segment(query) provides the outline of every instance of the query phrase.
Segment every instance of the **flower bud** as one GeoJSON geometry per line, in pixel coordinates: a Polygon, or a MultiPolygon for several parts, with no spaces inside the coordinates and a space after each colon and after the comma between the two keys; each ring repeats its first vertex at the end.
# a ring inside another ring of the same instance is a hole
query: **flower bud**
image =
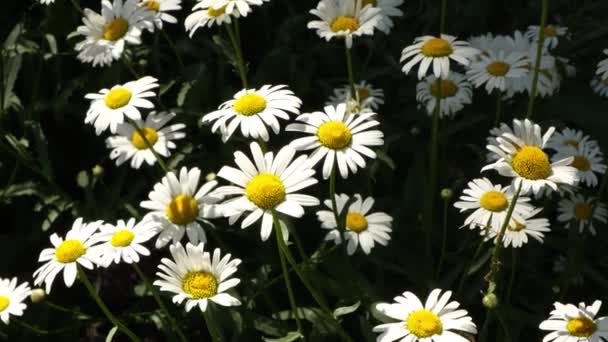
{"type": "Polygon", "coordinates": [[[92,170],[92,173],[95,178],[97,178],[101,177],[104,173],[104,169],[103,167],[99,165],[95,165],[92,170]]]}
{"type": "Polygon", "coordinates": [[[445,189],[442,189],[440,194],[442,199],[446,201],[450,201],[453,196],[453,192],[452,190],[448,188],[443,188],[445,189]]]}
{"type": "Polygon", "coordinates": [[[493,293],[489,293],[484,296],[482,300],[482,303],[486,308],[491,309],[495,308],[498,304],[498,300],[497,296],[493,293]]]}
{"type": "Polygon", "coordinates": [[[211,181],[215,180],[217,176],[216,174],[212,172],[212,173],[207,174],[205,178],[206,178],[206,181],[211,181]]]}
{"type": "Polygon", "coordinates": [[[32,289],[30,296],[32,303],[40,303],[44,301],[46,297],[46,293],[44,289],[38,288],[34,288],[36,289],[32,289]]]}

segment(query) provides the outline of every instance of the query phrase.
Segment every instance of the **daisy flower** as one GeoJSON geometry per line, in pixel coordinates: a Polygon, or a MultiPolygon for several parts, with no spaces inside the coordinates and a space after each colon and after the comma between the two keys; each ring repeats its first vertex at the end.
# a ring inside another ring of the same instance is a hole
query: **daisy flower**
{"type": "MultiPolygon", "coordinates": [[[[487,145],[494,145],[497,149],[500,144],[497,139],[497,138],[502,136],[505,133],[514,134],[513,130],[508,124],[504,123],[500,123],[501,126],[492,128],[489,132],[489,136],[486,138],[487,142],[487,145]]],[[[500,156],[488,149],[486,156],[487,162],[492,162],[500,159],[500,156]]],[[[549,142],[546,146],[548,147],[549,142]]]]}
{"type": "Polygon", "coordinates": [[[157,78],[146,76],[135,81],[131,81],[121,85],[116,85],[109,89],[104,88],[98,93],[90,93],[84,96],[86,99],[90,99],[91,103],[85,118],[85,123],[90,123],[95,126],[96,134],[99,135],[109,127],[112,133],[116,133],[118,125],[125,121],[125,116],[133,120],[141,120],[141,115],[138,108],[150,109],[155,107],[147,98],[157,96],[151,89],[158,88],[157,78]]]}
{"type": "Polygon", "coordinates": [[[562,131],[554,133],[549,140],[546,145],[547,148],[550,148],[556,151],[562,150],[565,147],[569,146],[575,149],[579,149],[582,146],[586,146],[594,148],[598,146],[597,142],[591,139],[589,135],[584,134],[584,132],[566,127],[562,131]]]}
{"type": "Polygon", "coordinates": [[[84,223],[82,218],[77,218],[74,222],[72,227],[67,233],[64,240],[55,233],[51,235],[50,240],[54,248],[46,248],[40,254],[38,261],[46,263],[34,272],[34,285],[41,285],[44,281],[46,293],[50,293],[52,284],[58,273],[62,271],[65,284],[68,288],[72,286],[76,278],[78,265],[86,268],[92,270],[98,259],[94,246],[98,242],[91,238],[103,223],[102,221],[97,221],[89,223],[84,223]]]}
{"type": "Polygon", "coordinates": [[[142,130],[146,139],[144,140],[142,136],[131,124],[122,124],[117,127],[117,136],[111,136],[106,139],[106,144],[107,148],[111,149],[110,158],[116,161],[116,165],[119,166],[130,159],[130,166],[135,169],[139,169],[144,162],[150,165],[154,165],[157,161],[152,151],[148,146],[146,140],[150,143],[155,152],[164,157],[171,157],[170,149],[176,149],[176,144],[172,141],[185,138],[185,133],[181,132],[186,126],[182,123],[164,126],[177,115],[175,113],[159,112],[161,113],[151,112],[147,117],[145,121],[139,120],[134,121],[142,130]]]}
{"type": "Polygon", "coordinates": [[[220,128],[223,142],[227,141],[240,126],[240,130],[243,136],[255,139],[269,140],[269,134],[267,126],[269,126],[276,135],[280,130],[280,125],[277,118],[289,120],[289,113],[298,114],[302,101],[290,90],[284,85],[270,86],[272,85],[265,85],[258,89],[244,89],[235,94],[234,98],[221,104],[218,110],[205,115],[202,119],[202,123],[209,123],[215,121],[212,126],[212,131],[215,132],[220,128]]]}
{"type": "Polygon", "coordinates": [[[546,185],[556,191],[559,184],[574,185],[577,181],[577,169],[571,166],[572,158],[566,158],[550,163],[548,154],[543,150],[554,131],[554,127],[549,128],[542,136],[540,126],[527,119],[523,121],[515,119],[513,123],[513,134],[505,133],[496,139],[499,145],[487,145],[487,149],[495,153],[499,158],[496,162],[485,166],[482,171],[493,169],[503,176],[513,178],[513,186],[516,190],[521,184],[521,195],[531,192],[537,195],[546,185]]]}
{"type": "Polygon", "coordinates": [[[413,45],[408,46],[403,49],[400,60],[402,62],[408,61],[403,66],[402,71],[407,75],[416,64],[420,63],[418,71],[418,79],[422,79],[427,73],[427,71],[432,64],[432,71],[436,78],[447,78],[450,72],[450,59],[451,59],[462,65],[468,66],[471,59],[475,57],[480,51],[471,47],[467,41],[459,41],[453,36],[442,34],[440,38],[432,36],[424,36],[416,38],[413,45]]]}
{"type": "MultiPolygon", "coordinates": [[[[544,42],[543,44],[545,48],[552,49],[558,45],[559,41],[559,37],[565,36],[569,33],[567,27],[563,27],[555,25],[546,25],[543,30],[544,32],[544,42]]],[[[530,25],[525,35],[528,39],[534,43],[538,42],[539,37],[540,33],[540,26],[530,25]]]]}
{"type": "Polygon", "coordinates": [[[586,144],[583,144],[577,148],[574,148],[570,146],[561,147],[552,158],[553,161],[571,157],[574,158],[570,165],[574,167],[578,170],[577,176],[582,184],[583,183],[590,187],[594,187],[598,185],[598,179],[595,173],[601,174],[605,174],[606,170],[606,166],[603,162],[603,156],[598,146],[593,147],[586,144]]]}
{"type": "MultiPolygon", "coordinates": [[[[496,229],[500,230],[507,216],[507,212],[514,195],[513,189],[509,186],[503,188],[500,184],[494,185],[486,178],[473,179],[468,184],[468,188],[464,190],[460,200],[454,203],[454,206],[462,212],[473,210],[475,211],[466,218],[463,226],[467,226],[471,229],[488,227],[490,229],[496,229]]],[[[515,205],[511,218],[511,220],[523,222],[525,217],[531,213],[534,208],[528,203],[530,199],[526,197],[519,197],[515,205]]]]}
{"type": "MultiPolygon", "coordinates": [[[[380,105],[384,104],[384,90],[375,88],[370,84],[365,81],[363,81],[355,85],[356,97],[357,104],[360,109],[369,109],[373,111],[378,109],[380,105]]],[[[325,105],[328,106],[332,105],[335,106],[339,104],[344,103],[353,98],[351,94],[351,88],[348,84],[342,87],[334,89],[333,94],[325,105]]]]}
{"type": "MultiPolygon", "coordinates": [[[[348,207],[346,217],[346,230],[345,237],[347,241],[347,251],[349,255],[353,255],[359,245],[365,254],[369,254],[376,243],[385,246],[388,244],[392,230],[392,217],[383,212],[370,213],[375,200],[371,197],[364,198],[359,194],[354,194],[355,201],[348,207]]],[[[337,244],[342,243],[342,237],[338,229],[334,214],[331,199],[326,199],[323,204],[331,210],[322,210],[317,212],[317,216],[322,228],[330,230],[324,240],[330,240],[337,244]]],[[[336,201],[338,212],[342,213],[346,204],[349,200],[349,196],[345,194],[336,195],[336,201]]]]}
{"type": "Polygon", "coordinates": [[[389,33],[394,24],[391,17],[402,17],[403,13],[398,7],[403,4],[403,0],[362,0],[362,7],[368,5],[379,8],[381,10],[380,15],[380,19],[377,24],[377,28],[387,34],[389,33]]]}
{"type": "Polygon", "coordinates": [[[154,13],[139,5],[138,0],[116,0],[112,3],[108,0],[101,0],[101,15],[88,8],[84,10],[83,26],[77,27],[76,34],[84,36],[84,40],[75,45],[75,50],[79,52],[77,58],[85,63],[92,63],[93,67],[110,65],[115,60],[120,59],[127,44],[137,45],[141,44],[141,32],[143,28],[153,29],[153,20],[154,13]]]}
{"type": "Polygon", "coordinates": [[[394,298],[395,303],[383,303],[377,304],[376,309],[385,315],[399,322],[382,324],[374,327],[372,331],[382,333],[377,337],[377,342],[407,341],[412,342],[442,342],[446,341],[455,342],[468,342],[468,339],[458,333],[463,332],[476,335],[477,331],[476,326],[468,315],[467,311],[459,308],[460,304],[455,301],[450,301],[452,291],[447,291],[441,294],[442,290],[436,289],[431,292],[424,305],[416,295],[408,291],[394,298]]]}
{"type": "Polygon", "coordinates": [[[555,310],[551,311],[549,319],[542,322],[539,327],[541,330],[552,331],[543,338],[543,342],[549,342],[553,341],[560,342],[599,342],[603,340],[608,340],[608,317],[602,317],[596,318],[602,303],[597,299],[592,305],[588,306],[583,302],[579,303],[578,306],[571,304],[563,304],[559,302],[554,303],[555,310]]]}
{"type": "MultiPolygon", "coordinates": [[[[543,97],[552,95],[559,89],[561,78],[556,68],[556,59],[549,53],[547,49],[542,49],[539,67],[539,71],[537,83],[537,96],[543,97]]],[[[537,45],[532,43],[529,39],[525,37],[523,33],[519,31],[515,31],[513,36],[509,37],[509,42],[514,46],[515,50],[525,54],[530,62],[528,67],[530,71],[534,71],[534,64],[536,60],[537,52],[537,45]]],[[[513,86],[517,89],[523,89],[530,93],[531,91],[534,72],[529,72],[526,78],[514,79],[513,86]]]]}
{"type": "Polygon", "coordinates": [[[326,106],[323,112],[304,113],[295,119],[301,123],[287,125],[286,131],[296,131],[310,134],[311,136],[297,139],[291,142],[291,146],[298,150],[304,150],[315,149],[310,156],[310,164],[314,166],[325,157],[323,165],[323,178],[328,179],[336,162],[342,178],[348,178],[349,170],[356,174],[358,167],[363,168],[367,165],[361,155],[375,159],[377,154],[367,146],[380,146],[384,144],[382,131],[369,129],[375,126],[379,126],[379,122],[371,119],[376,113],[362,113],[358,115],[347,113],[345,103],[337,106],[326,106]]]}
{"type": "MultiPolygon", "coordinates": [[[[194,34],[199,28],[210,27],[214,25],[220,26],[225,23],[229,25],[232,21],[232,17],[237,18],[241,15],[239,11],[233,11],[233,14],[226,13],[225,7],[218,9],[214,9],[210,3],[206,7],[204,2],[198,2],[192,7],[192,12],[185,20],[185,27],[187,32],[189,32],[189,37],[192,38],[194,34]]],[[[245,16],[249,12],[244,12],[245,16]]]]}
{"type": "Polygon", "coordinates": [[[160,233],[155,244],[156,248],[161,248],[171,241],[178,243],[186,233],[189,241],[197,245],[199,241],[206,242],[206,235],[198,220],[210,225],[212,224],[206,219],[222,217],[221,208],[216,204],[222,199],[210,193],[217,185],[216,181],[208,182],[198,188],[201,171],[196,167],[189,170],[183,166],[179,173],[179,179],[175,172],[168,172],[161,182],[155,184],[154,190],[149,193],[149,200],[141,202],[140,207],[152,210],[143,218],[153,220],[156,224],[160,233]]]}
{"type": "Polygon", "coordinates": [[[161,29],[163,28],[163,22],[174,24],[178,22],[176,18],[167,12],[181,10],[181,0],[140,0],[140,5],[153,13],[153,17],[151,18],[156,28],[161,29]]]}
{"type": "Polygon", "coordinates": [[[594,92],[603,97],[607,97],[608,99],[608,78],[602,80],[598,77],[594,77],[591,82],[591,86],[594,91],[594,92]]]}
{"type": "Polygon", "coordinates": [[[48,5],[54,3],[55,0],[38,0],[41,4],[46,5],[48,5]]]}
{"type": "Polygon", "coordinates": [[[31,290],[27,282],[22,283],[17,286],[17,278],[15,277],[11,279],[0,279],[0,318],[4,323],[8,325],[10,316],[22,316],[27,305],[22,302],[31,295],[31,290]]]}
{"type": "Polygon", "coordinates": [[[201,0],[202,7],[211,8],[216,11],[222,11],[231,16],[236,17],[243,16],[241,17],[246,17],[249,12],[252,11],[252,6],[261,6],[264,2],[268,2],[271,0],[201,0]]]}
{"type": "Polygon", "coordinates": [[[222,204],[225,212],[225,216],[229,216],[231,225],[244,214],[248,213],[242,223],[240,228],[246,228],[261,219],[261,237],[263,241],[267,240],[272,231],[274,211],[293,217],[299,218],[304,215],[304,206],[315,206],[320,203],[316,197],[295,193],[318,182],[314,177],[315,172],[309,163],[307,155],[302,155],[294,159],[296,151],[289,146],[285,146],[275,155],[271,152],[263,153],[256,141],[249,145],[253,159],[248,158],[242,151],[234,152],[234,160],[239,169],[227,166],[222,167],[217,176],[230,182],[234,185],[220,187],[214,192],[221,196],[235,196],[222,204]]]}
{"type": "Polygon", "coordinates": [[[316,29],[318,35],[328,41],[334,38],[344,38],[346,46],[349,50],[352,46],[353,38],[365,35],[373,35],[374,30],[383,19],[381,9],[370,4],[363,6],[361,0],[320,0],[316,9],[310,10],[310,13],[322,19],[311,21],[306,26],[311,29],[316,29]]]}
{"type": "Polygon", "coordinates": [[[566,228],[572,225],[578,225],[578,229],[579,233],[583,233],[584,228],[588,228],[592,235],[596,235],[596,230],[593,224],[594,221],[598,221],[602,223],[608,223],[608,210],[604,204],[593,198],[586,198],[580,194],[575,194],[568,198],[564,198],[560,200],[558,207],[558,221],[566,224],[566,228]]]}
{"type": "Polygon", "coordinates": [[[476,88],[485,85],[485,89],[489,95],[495,89],[504,92],[512,93],[516,91],[512,80],[515,79],[525,78],[529,72],[528,68],[529,62],[527,56],[519,52],[513,52],[507,53],[501,49],[499,52],[491,51],[478,55],[479,59],[475,60],[471,63],[470,68],[467,72],[467,77],[476,88]]]}
{"type": "Polygon", "coordinates": [[[434,75],[430,75],[418,83],[416,90],[417,91],[416,98],[420,105],[424,106],[428,115],[433,115],[437,101],[437,96],[440,95],[440,117],[452,117],[458,112],[463,109],[465,104],[472,104],[472,90],[471,85],[463,75],[452,71],[447,78],[443,79],[438,84],[437,79],[434,75]]]}
{"type": "MultiPolygon", "coordinates": [[[[529,242],[528,236],[543,244],[544,233],[551,231],[549,219],[543,218],[533,218],[543,209],[539,208],[528,212],[521,215],[522,220],[514,219],[513,222],[508,225],[503,238],[503,242],[505,249],[511,246],[514,248],[518,248],[529,242]]],[[[495,227],[493,225],[485,239],[487,240],[494,239],[497,244],[496,238],[500,231],[501,227],[495,227]]]]}
{"type": "Polygon", "coordinates": [[[137,223],[135,219],[131,218],[126,222],[123,220],[118,220],[116,225],[109,224],[105,224],[100,228],[100,232],[96,233],[93,238],[101,243],[95,247],[96,251],[99,255],[99,264],[104,267],[108,267],[113,263],[117,264],[124,262],[129,264],[134,263],[138,263],[140,259],[139,255],[150,256],[149,250],[142,245],[157,234],[156,223],[150,220],[137,223]]]}
{"type": "Polygon", "coordinates": [[[226,291],[240,283],[240,279],[231,277],[237,270],[237,266],[241,263],[240,259],[231,259],[230,253],[221,258],[220,250],[216,248],[212,255],[204,250],[204,244],[193,245],[189,243],[184,248],[179,242],[169,247],[173,259],[163,258],[156,274],[160,279],[153,282],[162,291],[174,293],[173,300],[174,304],[180,304],[185,301],[185,309],[188,313],[192,308],[198,306],[202,312],[205,312],[210,301],[223,306],[239,306],[242,302],[226,291]]]}
{"type": "MultiPolygon", "coordinates": [[[[608,58],[606,58],[599,62],[597,66],[596,75],[598,75],[601,80],[608,80],[608,58]]],[[[608,55],[608,49],[606,49],[602,52],[606,55],[608,55]]]]}

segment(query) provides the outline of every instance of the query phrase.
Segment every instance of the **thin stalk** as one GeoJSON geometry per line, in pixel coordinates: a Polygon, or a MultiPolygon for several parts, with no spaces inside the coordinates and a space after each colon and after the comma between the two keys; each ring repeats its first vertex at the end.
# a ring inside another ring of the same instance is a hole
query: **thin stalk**
{"type": "Polygon", "coordinates": [[[77,266],[78,274],[80,279],[87,289],[90,295],[94,300],[103,312],[104,314],[112,323],[115,326],[123,333],[133,342],[139,342],[140,340],[135,333],[134,333],[129,329],[114,316],[97,293],[96,290],[85,273],[80,266],[77,266]]]}
{"type": "Polygon", "coordinates": [[[473,256],[470,260],[465,269],[460,279],[457,289],[456,293],[461,293],[465,280],[468,276],[468,271],[471,267],[481,252],[484,244],[484,239],[482,238],[473,256]]]}
{"type": "Polygon", "coordinates": [[[501,310],[495,310],[495,312],[497,319],[499,323],[503,329],[506,339],[507,342],[512,342],[511,334],[510,333],[510,329],[508,326],[506,321],[500,311],[501,310]]]}
{"type": "Polygon", "coordinates": [[[181,58],[180,54],[179,54],[175,45],[165,30],[160,30],[163,36],[169,45],[175,56],[178,64],[179,68],[182,72],[183,73],[185,69],[185,66],[182,59],[181,58]]]}
{"type": "Polygon", "coordinates": [[[482,342],[486,342],[488,339],[488,332],[492,319],[494,311],[494,310],[487,309],[486,311],[486,315],[483,326],[482,327],[479,334],[479,341],[482,342]]]}
{"type": "Polygon", "coordinates": [[[175,319],[168,310],[161,298],[158,289],[155,287],[153,285],[148,278],[137,264],[138,263],[132,263],[132,265],[138,275],[152,294],[155,300],[159,306],[161,310],[168,319],[172,329],[178,334],[179,339],[183,342],[187,342],[188,340],[175,319]]]}
{"type": "Polygon", "coordinates": [[[502,94],[498,89],[496,92],[496,104],[495,115],[494,126],[498,126],[498,125],[500,122],[502,111],[502,94]]]}
{"type": "Polygon", "coordinates": [[[203,312],[203,316],[209,332],[213,342],[219,342],[223,341],[222,335],[221,334],[217,327],[216,323],[211,312],[211,304],[210,302],[205,312],[203,312]]]}
{"type": "Polygon", "coordinates": [[[158,162],[160,167],[167,173],[171,171],[165,163],[162,158],[156,151],[146,136],[142,128],[133,120],[127,117],[128,122],[132,125],[137,132],[144,141],[148,148],[152,153],[158,162]]]}
{"type": "Polygon", "coordinates": [[[288,227],[288,229],[292,237],[301,259],[303,260],[303,264],[308,263],[310,259],[307,254],[299,237],[299,235],[294,227],[288,227]]]}
{"type": "Polygon", "coordinates": [[[518,249],[516,248],[512,248],[512,260],[511,271],[509,281],[505,298],[505,302],[510,302],[512,292],[515,281],[516,276],[516,272],[518,264],[518,249]]]}
{"type": "Polygon", "coordinates": [[[230,39],[237,58],[237,65],[243,88],[248,88],[247,71],[242,52],[240,44],[238,37],[233,27],[229,24],[223,26],[225,26],[230,39]]]}
{"type": "Polygon", "coordinates": [[[284,251],[282,247],[285,243],[283,239],[282,231],[278,219],[277,214],[273,212],[273,223],[276,237],[277,247],[279,254],[282,271],[287,291],[292,313],[295,319],[298,333],[302,333],[302,328],[300,314],[298,310],[288,270],[284,251]]]}
{"type": "Polygon", "coordinates": [[[438,171],[438,156],[439,134],[439,119],[441,108],[441,78],[438,78],[436,82],[437,89],[436,100],[436,104],[433,112],[430,142],[429,183],[429,190],[426,195],[428,200],[427,205],[426,229],[425,233],[426,241],[426,252],[428,260],[431,260],[431,238],[434,225],[435,200],[437,195],[438,171]]]}
{"type": "Polygon", "coordinates": [[[340,219],[340,214],[338,211],[336,197],[336,179],[337,175],[336,168],[336,164],[335,164],[331,171],[329,183],[329,195],[332,205],[332,210],[334,217],[336,221],[337,227],[343,239],[344,232],[342,228],[342,223],[340,219]]]}
{"type": "Polygon", "coordinates": [[[442,0],[441,5],[440,25],[439,32],[440,35],[445,32],[446,21],[447,7],[447,0],[442,0]]]}
{"type": "Polygon", "coordinates": [[[72,5],[73,5],[76,10],[82,15],[84,15],[84,11],[83,10],[80,6],[76,0],[70,0],[72,5]]]}
{"type": "Polygon", "coordinates": [[[352,58],[350,49],[345,45],[345,53],[347,68],[348,77],[351,93],[351,98],[355,98],[358,102],[358,95],[356,91],[355,86],[353,68],[352,58]]]}
{"type": "Polygon", "coordinates": [[[522,184],[521,182],[510,204],[504,221],[499,233],[496,238],[491,257],[490,271],[486,277],[486,279],[488,282],[488,288],[485,295],[494,293],[496,289],[496,277],[500,269],[500,263],[501,265],[500,256],[504,245],[503,241],[504,235],[509,224],[516,204],[520,194],[522,188],[522,184]]]}
{"type": "Polygon", "coordinates": [[[545,36],[544,27],[545,29],[548,14],[549,0],[542,0],[542,5],[540,23],[537,46],[536,53],[536,57],[533,72],[533,77],[531,85],[531,90],[528,105],[527,113],[526,118],[530,118],[533,116],[535,97],[536,97],[538,80],[541,60],[545,36]]]}
{"type": "Polygon", "coordinates": [[[448,210],[449,200],[445,198],[444,203],[443,217],[442,240],[441,251],[437,269],[436,277],[434,278],[438,279],[441,273],[442,269],[443,262],[445,257],[447,240],[448,213],[448,210]]]}
{"type": "Polygon", "coordinates": [[[45,299],[44,303],[51,308],[55,310],[71,314],[75,316],[78,316],[83,319],[87,320],[91,318],[91,316],[82,312],[64,307],[53,303],[45,299]]]}
{"type": "Polygon", "coordinates": [[[121,58],[122,61],[125,66],[129,71],[132,75],[133,77],[138,78],[139,78],[139,76],[135,69],[133,67],[125,58],[121,58]]]}

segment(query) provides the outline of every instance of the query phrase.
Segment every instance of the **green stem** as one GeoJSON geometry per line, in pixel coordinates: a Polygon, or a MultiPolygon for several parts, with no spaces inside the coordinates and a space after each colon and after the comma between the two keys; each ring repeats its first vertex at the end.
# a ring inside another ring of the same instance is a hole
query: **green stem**
{"type": "Polygon", "coordinates": [[[342,223],[340,219],[340,213],[338,210],[336,196],[336,180],[337,174],[336,169],[337,165],[335,164],[331,171],[329,183],[329,195],[332,205],[332,210],[336,223],[338,231],[339,230],[342,240],[345,236],[344,235],[345,231],[344,231],[342,223]]]}
{"type": "Polygon", "coordinates": [[[427,206],[426,229],[425,233],[426,241],[426,253],[429,261],[431,258],[431,238],[434,225],[435,200],[437,195],[438,171],[438,156],[439,134],[439,119],[441,108],[441,78],[437,78],[437,85],[436,104],[433,112],[430,142],[430,155],[429,190],[427,194],[428,201],[427,206]]]}
{"type": "Polygon", "coordinates": [[[481,252],[484,244],[484,239],[482,238],[473,256],[468,263],[460,279],[457,289],[456,293],[461,293],[465,280],[468,276],[468,272],[471,267],[481,252]]]}
{"type": "Polygon", "coordinates": [[[352,58],[350,49],[345,45],[345,53],[347,68],[348,77],[351,94],[351,98],[357,99],[357,103],[359,101],[358,94],[355,87],[353,68],[352,58]]]}
{"type": "Polygon", "coordinates": [[[498,125],[500,122],[502,111],[502,93],[498,90],[496,90],[496,106],[495,115],[494,126],[498,126],[498,125]]]}
{"type": "Polygon", "coordinates": [[[160,30],[163,36],[169,45],[175,56],[178,64],[179,68],[182,72],[182,75],[185,69],[185,66],[182,59],[181,58],[180,54],[179,54],[175,45],[165,30],[160,30]]]}
{"type": "Polygon", "coordinates": [[[440,35],[445,32],[446,21],[447,7],[447,0],[442,0],[441,5],[440,25],[439,32],[440,35]]]}
{"type": "Polygon", "coordinates": [[[479,334],[479,340],[480,342],[484,342],[488,341],[488,331],[492,320],[493,314],[495,310],[491,310],[489,309],[487,310],[486,311],[486,315],[483,326],[482,327],[479,334]]]}
{"type": "Polygon", "coordinates": [[[533,71],[533,76],[526,118],[531,118],[533,115],[534,107],[534,103],[537,91],[537,86],[540,68],[542,54],[545,37],[544,28],[545,28],[548,14],[549,0],[542,0],[542,5],[540,23],[536,53],[536,57],[533,71]]]}
{"type": "Polygon", "coordinates": [[[279,254],[282,271],[287,291],[292,313],[296,321],[297,331],[302,334],[302,327],[301,323],[300,314],[298,310],[291,282],[288,271],[283,248],[282,248],[285,243],[283,239],[282,231],[278,219],[277,214],[273,212],[273,222],[277,243],[277,247],[279,254]]]}
{"type": "Polygon", "coordinates": [[[511,296],[513,287],[515,282],[517,266],[518,264],[518,249],[516,248],[512,248],[512,260],[511,271],[509,281],[505,298],[505,302],[509,303],[511,296]]]}
{"type": "Polygon", "coordinates": [[[131,340],[135,342],[139,342],[140,340],[135,333],[130,330],[114,316],[97,293],[96,290],[85,273],[80,266],[77,266],[78,274],[80,279],[87,289],[90,295],[94,300],[103,312],[104,314],[112,323],[115,326],[131,340]]]}
{"type": "Polygon", "coordinates": [[[153,144],[151,144],[142,128],[133,120],[127,117],[126,117],[128,121],[133,127],[144,141],[148,148],[152,153],[158,162],[160,167],[166,172],[164,173],[168,173],[171,171],[165,163],[162,158],[156,151],[153,147],[153,144]]]}
{"type": "Polygon", "coordinates": [[[441,252],[439,260],[438,265],[436,276],[435,278],[438,279],[441,273],[442,269],[443,262],[445,257],[447,240],[448,213],[449,200],[445,199],[444,201],[443,220],[442,239],[441,252]]]}
{"type": "Polygon", "coordinates": [[[511,342],[512,341],[510,332],[510,328],[508,327],[507,323],[502,314],[500,311],[501,310],[495,310],[496,317],[499,323],[503,329],[507,342],[511,342]]]}
{"type": "MultiPolygon", "coordinates": [[[[240,40],[237,38],[241,35],[236,33],[234,28],[229,24],[223,26],[225,26],[234,49],[236,56],[237,60],[237,64],[243,88],[248,89],[247,72],[247,68],[245,64],[240,44],[240,40]]],[[[235,23],[235,28],[238,27],[235,23]]],[[[236,18],[234,21],[236,22],[236,18]]]]}
{"type": "Polygon", "coordinates": [[[209,332],[212,340],[214,342],[219,342],[223,341],[222,335],[218,329],[212,313],[211,311],[211,307],[212,303],[209,303],[205,312],[203,312],[203,316],[209,332]]]}
{"type": "Polygon", "coordinates": [[[168,310],[161,298],[158,289],[155,287],[153,285],[138,265],[137,263],[132,263],[132,265],[138,275],[144,283],[147,289],[152,293],[153,297],[159,306],[161,310],[168,319],[172,329],[177,333],[179,337],[182,342],[187,342],[188,340],[175,319],[168,310]]]}
{"type": "Polygon", "coordinates": [[[55,310],[71,314],[75,316],[78,316],[83,319],[87,320],[91,318],[91,316],[82,312],[64,307],[53,303],[45,299],[44,303],[51,308],[55,310]]]}
{"type": "Polygon", "coordinates": [[[126,68],[127,68],[134,78],[139,78],[139,76],[138,74],[130,63],[123,57],[121,59],[126,68]]]}
{"type": "Polygon", "coordinates": [[[80,6],[76,0],[70,0],[72,5],[73,5],[76,10],[82,15],[84,15],[85,14],[83,10],[80,6]]]}

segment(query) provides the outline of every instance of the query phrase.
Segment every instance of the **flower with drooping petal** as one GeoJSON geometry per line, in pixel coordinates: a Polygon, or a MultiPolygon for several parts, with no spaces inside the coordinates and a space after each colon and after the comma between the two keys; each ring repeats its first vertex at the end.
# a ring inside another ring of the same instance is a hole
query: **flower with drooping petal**
{"type": "Polygon", "coordinates": [[[563,198],[558,205],[558,215],[557,220],[565,224],[566,228],[572,225],[578,226],[579,233],[583,233],[585,229],[589,230],[592,235],[596,235],[597,233],[593,223],[594,221],[598,221],[604,224],[608,222],[608,210],[605,204],[596,200],[596,199],[584,196],[580,194],[575,194],[567,198],[563,198]]]}
{"type": "Polygon", "coordinates": [[[28,282],[21,283],[17,287],[17,278],[15,277],[11,279],[0,279],[0,318],[7,326],[9,323],[10,316],[22,316],[24,311],[27,305],[22,302],[31,295],[31,291],[28,282]]]}
{"type": "Polygon", "coordinates": [[[541,323],[539,327],[541,330],[550,331],[543,339],[543,342],[600,342],[603,340],[608,340],[608,317],[602,317],[596,318],[602,303],[597,299],[593,304],[588,306],[583,301],[576,306],[572,304],[563,304],[559,302],[555,302],[549,318],[541,323]]]}

